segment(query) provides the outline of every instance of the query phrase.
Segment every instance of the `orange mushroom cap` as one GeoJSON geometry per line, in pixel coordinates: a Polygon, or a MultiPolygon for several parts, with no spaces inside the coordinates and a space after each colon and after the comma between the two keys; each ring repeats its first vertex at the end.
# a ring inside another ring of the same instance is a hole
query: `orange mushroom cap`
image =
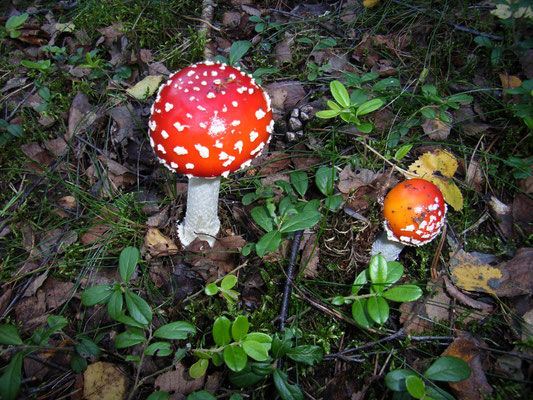
{"type": "Polygon", "coordinates": [[[411,179],[402,182],[389,191],[384,201],[383,214],[385,218],[384,224],[389,239],[398,241],[406,245],[417,246],[423,245],[434,239],[439,233],[444,225],[447,208],[442,193],[436,185],[424,179],[411,179]]]}
{"type": "Polygon", "coordinates": [[[253,158],[259,155],[270,139],[274,124],[269,97],[257,84],[252,77],[236,68],[223,64],[206,61],[189,66],[171,75],[165,84],[161,86],[153,106],[149,123],[150,143],[161,162],[170,169],[187,175],[199,177],[211,177],[224,176],[249,164],[253,158]]]}

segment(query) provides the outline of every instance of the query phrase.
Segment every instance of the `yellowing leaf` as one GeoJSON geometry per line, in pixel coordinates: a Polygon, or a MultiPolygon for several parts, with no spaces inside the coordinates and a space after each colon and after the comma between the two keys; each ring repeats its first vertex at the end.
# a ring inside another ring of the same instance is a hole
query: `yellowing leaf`
{"type": "Polygon", "coordinates": [[[84,381],[83,384],[83,398],[87,400],[120,400],[124,399],[127,391],[128,384],[128,380],[116,365],[106,362],[96,362],[89,365],[83,374],[84,381]]]}
{"type": "Polygon", "coordinates": [[[521,86],[523,84],[522,83],[521,79],[516,76],[514,76],[506,74],[499,74],[499,77],[501,82],[504,89],[514,89],[521,86]]]}
{"type": "Polygon", "coordinates": [[[132,87],[126,90],[129,95],[139,100],[143,100],[153,95],[159,86],[163,79],[163,75],[149,75],[132,87]]]}
{"type": "Polygon", "coordinates": [[[456,286],[468,291],[472,291],[490,293],[494,293],[500,285],[500,281],[502,277],[502,273],[499,269],[483,263],[480,259],[460,249],[450,261],[452,279],[456,286]]]}
{"type": "Polygon", "coordinates": [[[437,119],[425,119],[422,125],[422,128],[425,134],[427,134],[431,140],[442,141],[446,140],[451,130],[451,124],[440,120],[441,119],[435,118],[437,119]]]}
{"type": "Polygon", "coordinates": [[[463,196],[459,189],[450,178],[454,175],[457,169],[458,165],[457,161],[452,154],[444,150],[437,149],[432,152],[425,153],[409,166],[409,171],[418,175],[418,176],[431,182],[438,186],[441,191],[446,202],[456,210],[461,210],[463,206],[463,196]]]}
{"type": "Polygon", "coordinates": [[[363,6],[367,8],[371,8],[376,6],[379,5],[380,0],[364,0],[363,2],[363,6]]]}
{"type": "Polygon", "coordinates": [[[529,18],[533,17],[533,6],[530,5],[519,7],[514,10],[511,9],[511,5],[518,3],[521,0],[506,0],[506,4],[497,4],[495,9],[490,12],[499,18],[503,19],[507,19],[512,17],[515,18],[529,18]]]}

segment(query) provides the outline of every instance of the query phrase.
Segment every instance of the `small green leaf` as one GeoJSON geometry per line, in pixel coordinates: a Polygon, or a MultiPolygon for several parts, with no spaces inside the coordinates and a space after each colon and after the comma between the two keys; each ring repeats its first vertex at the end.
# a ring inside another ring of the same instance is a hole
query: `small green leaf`
{"type": "Polygon", "coordinates": [[[315,182],[318,188],[324,196],[328,196],[332,194],[334,189],[334,182],[336,175],[335,169],[330,167],[320,167],[315,174],[315,182]]]}
{"type": "Polygon", "coordinates": [[[230,275],[226,275],[222,280],[220,285],[222,289],[226,290],[230,290],[231,289],[237,284],[237,277],[234,275],[228,274],[230,275]]]}
{"type": "Polygon", "coordinates": [[[165,342],[160,341],[152,343],[145,349],[144,353],[145,355],[154,356],[154,355],[162,357],[171,355],[173,352],[169,342],[165,342]]]}
{"type": "Polygon", "coordinates": [[[490,56],[490,58],[492,66],[498,66],[501,62],[503,54],[503,47],[499,46],[495,46],[497,47],[493,47],[490,56]]]}
{"type": "Polygon", "coordinates": [[[154,332],[154,337],[165,339],[176,340],[182,340],[186,339],[188,335],[194,335],[196,332],[196,328],[191,324],[187,322],[183,321],[175,321],[162,326],[154,332]]]}
{"type": "Polygon", "coordinates": [[[340,195],[329,195],[325,200],[325,205],[329,210],[333,210],[334,211],[339,209],[342,205],[344,201],[343,197],[340,195]]]}
{"type": "Polygon", "coordinates": [[[230,48],[229,53],[229,64],[233,66],[237,63],[252,46],[252,43],[249,41],[244,41],[240,40],[242,41],[237,41],[233,42],[230,48]]]}
{"type": "Polygon", "coordinates": [[[334,305],[340,306],[345,304],[345,297],[343,296],[337,295],[339,296],[334,297],[331,302],[334,305]]]}
{"type": "Polygon", "coordinates": [[[389,314],[389,307],[387,301],[380,296],[369,297],[367,304],[367,308],[369,316],[374,320],[377,324],[382,325],[387,321],[389,314]]]}
{"type": "Polygon", "coordinates": [[[311,210],[307,211],[302,211],[289,217],[282,225],[280,229],[282,233],[294,232],[295,231],[302,230],[313,227],[317,223],[321,220],[322,216],[318,211],[311,210]]]}
{"type": "Polygon", "coordinates": [[[368,269],[365,269],[359,273],[355,279],[351,289],[351,295],[356,296],[360,290],[368,281],[368,269]]]}
{"type": "Polygon", "coordinates": [[[147,341],[143,334],[141,330],[137,328],[128,328],[127,330],[117,335],[115,339],[115,347],[119,349],[128,347],[147,341]]]}
{"type": "Polygon", "coordinates": [[[242,343],[242,347],[248,356],[257,361],[266,361],[268,358],[268,352],[262,344],[258,342],[251,340],[247,340],[242,343]]]}
{"type": "Polygon", "coordinates": [[[333,96],[335,100],[339,103],[342,108],[348,108],[350,105],[350,97],[348,92],[345,86],[339,81],[335,80],[330,83],[330,89],[333,96]]]}
{"type": "Polygon", "coordinates": [[[250,212],[252,217],[257,224],[267,232],[271,232],[274,228],[272,219],[267,210],[265,206],[255,206],[250,212]]]}
{"type": "Polygon", "coordinates": [[[75,345],[76,353],[85,358],[90,357],[98,356],[102,353],[100,349],[96,343],[86,337],[81,337],[79,343],[75,345]]]}
{"type": "Polygon", "coordinates": [[[428,119],[436,119],[437,115],[435,109],[431,108],[422,108],[420,111],[423,116],[428,119]]]}
{"type": "Polygon", "coordinates": [[[158,391],[151,393],[147,398],[146,400],[168,400],[169,398],[169,393],[162,391],[158,391]]]}
{"type": "Polygon", "coordinates": [[[83,291],[81,296],[82,304],[86,306],[92,306],[96,304],[105,304],[111,296],[113,292],[112,291],[112,285],[96,285],[98,286],[93,286],[83,291]]]}
{"type": "Polygon", "coordinates": [[[321,347],[313,345],[301,345],[290,349],[286,354],[288,357],[297,362],[306,364],[312,366],[314,362],[321,363],[323,356],[323,350],[321,347]]]}
{"type": "Polygon", "coordinates": [[[355,300],[352,306],[352,315],[355,321],[360,325],[365,328],[370,328],[374,323],[368,314],[367,309],[367,299],[363,299],[355,300]]]}
{"type": "Polygon", "coordinates": [[[281,233],[277,230],[272,230],[261,237],[261,238],[256,244],[256,251],[259,257],[263,257],[265,253],[270,252],[274,252],[279,246],[281,242],[281,233]]]}
{"type": "Polygon", "coordinates": [[[213,325],[212,333],[214,342],[219,346],[224,346],[228,345],[231,341],[231,333],[230,335],[231,321],[227,317],[221,316],[216,319],[213,325]]]}
{"type": "Polygon", "coordinates": [[[140,254],[139,250],[135,247],[130,246],[123,249],[120,254],[119,261],[119,270],[122,281],[125,283],[129,282],[130,279],[134,272],[138,262],[140,254]]]}
{"type": "Polygon", "coordinates": [[[400,392],[402,391],[406,391],[405,379],[409,376],[417,376],[413,371],[405,369],[398,369],[390,372],[386,374],[385,380],[386,386],[391,390],[400,392]]]}
{"type": "Polygon", "coordinates": [[[492,41],[488,38],[484,36],[476,36],[474,39],[475,42],[480,45],[487,48],[492,48],[493,46],[493,45],[492,41]]]}
{"type": "Polygon", "coordinates": [[[394,261],[388,261],[387,264],[387,275],[385,287],[386,288],[391,286],[399,280],[402,276],[404,271],[404,267],[403,266],[400,262],[394,261]]]}
{"type": "Polygon", "coordinates": [[[205,390],[201,390],[192,393],[187,396],[186,400],[216,400],[216,397],[214,396],[209,392],[205,390]]]}
{"type": "Polygon", "coordinates": [[[21,351],[14,354],[9,363],[3,370],[3,374],[0,378],[0,395],[3,400],[14,400],[17,396],[19,390],[22,377],[21,369],[22,367],[22,362],[24,355],[21,351]]]}
{"type": "Polygon", "coordinates": [[[241,347],[234,345],[230,346],[226,346],[223,352],[224,361],[226,364],[232,371],[237,372],[243,370],[247,363],[247,355],[245,351],[241,347]]]}
{"type": "Polygon", "coordinates": [[[207,285],[204,290],[207,295],[212,296],[217,294],[219,290],[218,286],[214,283],[211,283],[207,285]]]}
{"type": "Polygon", "coordinates": [[[404,158],[409,152],[412,149],[413,145],[411,144],[404,144],[396,151],[394,156],[395,160],[399,160],[398,161],[404,158]]]}
{"type": "Polygon", "coordinates": [[[131,317],[126,315],[124,311],[123,310],[120,314],[116,319],[116,321],[121,322],[129,326],[140,328],[144,328],[143,329],[147,327],[147,324],[144,324],[140,323],[131,317]]]}
{"type": "Polygon", "coordinates": [[[292,385],[287,382],[287,374],[280,369],[276,368],[273,372],[274,383],[279,394],[282,400],[303,400],[304,396],[300,388],[296,385],[292,385]]]}
{"type": "Polygon", "coordinates": [[[294,171],[290,173],[290,181],[293,186],[298,194],[302,197],[304,197],[307,191],[309,182],[307,174],[305,171],[294,171]]]}
{"type": "Polygon", "coordinates": [[[410,284],[403,285],[397,286],[383,292],[382,296],[386,299],[397,302],[408,302],[413,301],[421,297],[423,291],[418,286],[410,284]]]}
{"type": "Polygon", "coordinates": [[[0,344],[5,345],[18,345],[23,343],[21,339],[15,326],[6,324],[2,324],[0,327],[0,344]]]}
{"type": "Polygon", "coordinates": [[[414,375],[411,375],[406,377],[405,382],[407,390],[411,396],[415,398],[420,399],[425,396],[425,386],[423,382],[418,376],[414,375]]]}
{"type": "Polygon", "coordinates": [[[463,360],[459,358],[451,356],[443,356],[438,359],[428,368],[424,374],[424,377],[428,379],[447,382],[457,382],[468,378],[471,374],[471,370],[468,364],[463,360]]]}
{"type": "Polygon", "coordinates": [[[114,290],[107,304],[107,309],[109,314],[111,318],[116,319],[121,313],[123,309],[123,303],[124,303],[122,291],[120,289],[118,290],[114,290]]]}
{"type": "Polygon", "coordinates": [[[142,324],[148,324],[152,319],[152,311],[150,307],[146,301],[136,294],[130,291],[126,291],[124,292],[126,303],[126,307],[132,318],[138,322],[142,324]]]}
{"type": "Polygon", "coordinates": [[[207,359],[200,359],[197,361],[192,365],[191,366],[189,370],[189,375],[194,379],[200,378],[201,377],[205,374],[207,369],[209,365],[209,360],[207,359]]]}
{"type": "Polygon", "coordinates": [[[19,28],[25,23],[29,16],[29,14],[25,13],[22,14],[14,16],[12,16],[6,21],[5,28],[8,30],[16,29],[19,28]]]}
{"type": "Polygon", "coordinates": [[[329,119],[337,117],[340,113],[340,111],[336,110],[321,110],[316,113],[316,116],[319,118],[325,119],[329,119]]]}
{"type": "Polygon", "coordinates": [[[384,105],[384,101],[382,99],[378,98],[374,98],[365,102],[358,107],[356,111],[356,115],[357,117],[368,114],[378,109],[384,105]]]}
{"type": "Polygon", "coordinates": [[[250,324],[247,317],[241,315],[236,318],[233,323],[231,329],[232,336],[235,341],[240,341],[247,335],[250,325],[250,324]]]}
{"type": "Polygon", "coordinates": [[[88,363],[86,359],[78,354],[73,354],[70,364],[71,367],[73,371],[77,373],[81,373],[87,369],[88,363]]]}
{"type": "Polygon", "coordinates": [[[383,255],[379,254],[372,257],[369,264],[369,276],[372,283],[373,288],[378,292],[384,291],[384,287],[387,281],[388,267],[387,261],[383,255]]]}

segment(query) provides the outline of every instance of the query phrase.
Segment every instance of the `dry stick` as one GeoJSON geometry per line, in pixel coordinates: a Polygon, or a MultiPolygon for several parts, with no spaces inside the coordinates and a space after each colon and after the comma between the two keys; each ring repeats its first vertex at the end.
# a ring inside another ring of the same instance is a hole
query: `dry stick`
{"type": "MultiPolygon", "coordinates": [[[[203,36],[207,39],[209,35],[209,28],[213,27],[212,23],[214,15],[214,11],[216,6],[215,2],[212,0],[203,0],[202,5],[201,21],[202,23],[199,30],[200,37],[203,36]]],[[[214,55],[208,46],[205,46],[204,51],[204,58],[207,60],[213,59],[214,55]]]]}
{"type": "Polygon", "coordinates": [[[283,294],[281,309],[279,318],[280,322],[280,330],[283,331],[286,321],[288,313],[288,307],[290,298],[292,283],[294,278],[295,272],[295,267],[298,250],[301,239],[303,234],[303,230],[297,231],[293,240],[287,272],[287,276],[283,294]]]}

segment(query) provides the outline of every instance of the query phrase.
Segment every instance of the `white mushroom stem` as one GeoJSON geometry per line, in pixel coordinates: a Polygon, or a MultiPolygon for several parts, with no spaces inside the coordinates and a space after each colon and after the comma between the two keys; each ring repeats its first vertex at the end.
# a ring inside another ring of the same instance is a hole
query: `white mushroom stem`
{"type": "Polygon", "coordinates": [[[398,259],[401,252],[405,246],[404,244],[394,240],[388,238],[387,232],[383,231],[378,237],[372,246],[371,252],[371,256],[379,254],[383,255],[387,261],[395,261],[398,259]]]}
{"type": "Polygon", "coordinates": [[[207,241],[212,248],[214,244],[216,235],[219,231],[220,226],[220,222],[218,218],[218,202],[220,183],[220,177],[211,178],[195,177],[190,177],[188,186],[187,207],[185,217],[182,223],[178,225],[178,234],[183,246],[187,246],[197,237],[204,241],[207,241]]]}

